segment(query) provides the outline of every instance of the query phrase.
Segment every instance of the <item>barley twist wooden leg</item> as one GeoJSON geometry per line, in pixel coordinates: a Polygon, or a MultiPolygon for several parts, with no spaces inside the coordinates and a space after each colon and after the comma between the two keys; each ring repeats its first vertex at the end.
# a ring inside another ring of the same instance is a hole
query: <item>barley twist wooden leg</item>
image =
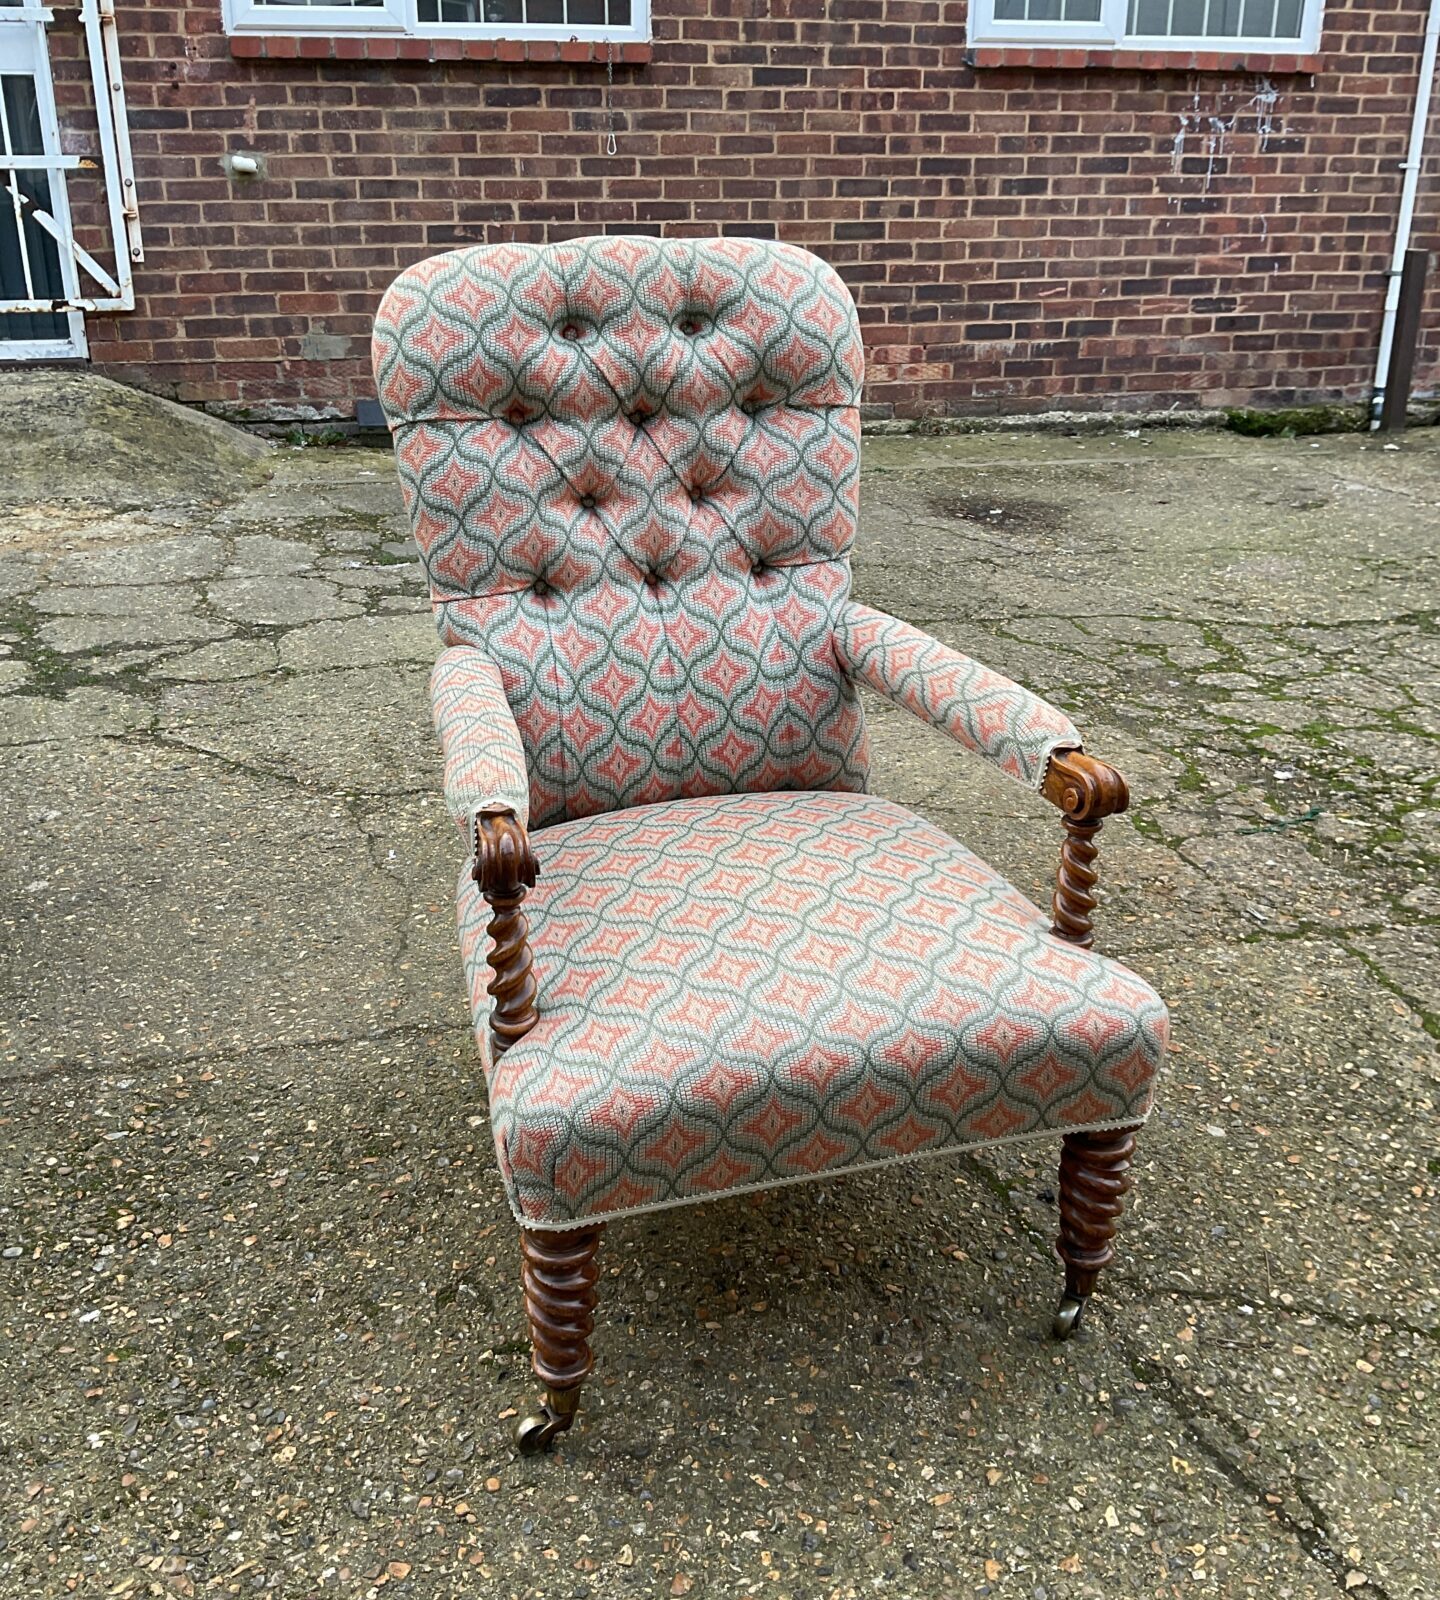
{"type": "Polygon", "coordinates": [[[1065,1290],[1052,1327],[1057,1339],[1068,1339],[1078,1326],[1100,1271],[1114,1259],[1113,1241],[1123,1209],[1124,1197],[1133,1182],[1131,1167],[1137,1129],[1066,1134],[1064,1138],[1059,1177],[1060,1230],[1056,1248],[1066,1270],[1065,1290]]]}
{"type": "Polygon", "coordinates": [[[1094,942],[1093,915],[1098,903],[1096,892],[1099,874],[1095,864],[1098,853],[1096,838],[1102,826],[1101,821],[1079,822],[1067,817],[1063,821],[1064,833],[1061,854],[1052,901],[1053,921],[1051,930],[1056,936],[1083,948],[1091,948],[1094,942]]]}
{"type": "Polygon", "coordinates": [[[533,1347],[533,1368],[545,1391],[540,1411],[522,1418],[516,1428],[516,1441],[522,1451],[529,1454],[547,1447],[558,1434],[570,1428],[578,1410],[581,1387],[594,1362],[589,1342],[598,1298],[596,1257],[604,1224],[562,1232],[521,1229],[522,1279],[533,1347]]]}

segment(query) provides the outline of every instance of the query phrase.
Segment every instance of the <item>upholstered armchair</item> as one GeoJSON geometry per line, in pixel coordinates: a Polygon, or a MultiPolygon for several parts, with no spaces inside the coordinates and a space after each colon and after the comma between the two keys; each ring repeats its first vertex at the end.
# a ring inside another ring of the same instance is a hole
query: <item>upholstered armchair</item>
{"type": "Polygon", "coordinates": [[[649,1211],[1008,1140],[1060,1136],[1061,1338],[1071,1334],[1111,1253],[1137,1128],[1146,1118],[1166,1043],[1166,1009],[1144,981],[1090,949],[1097,829],[1128,802],[1120,776],[1086,754],[1068,717],[1013,682],[850,596],[849,554],[856,527],[862,351],[852,300],[834,272],[808,252],[766,241],[609,238],[458,250],[412,267],[386,294],[374,334],[377,379],[443,645],[431,682],[449,807],[470,848],[458,885],[459,926],[499,1168],[520,1231],[523,1285],[544,1405],[517,1430],[522,1448],[541,1447],[572,1423],[591,1357],[599,1240],[607,1222],[649,1211]],[[1051,921],[960,842],[868,788],[862,684],[905,707],[1061,810],[1065,833],[1051,921]]]}

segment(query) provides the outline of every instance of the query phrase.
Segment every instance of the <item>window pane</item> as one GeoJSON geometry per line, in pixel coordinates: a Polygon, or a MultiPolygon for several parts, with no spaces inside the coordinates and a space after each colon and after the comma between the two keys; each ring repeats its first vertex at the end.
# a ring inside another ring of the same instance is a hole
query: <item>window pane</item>
{"type": "Polygon", "coordinates": [[[0,140],[0,149],[16,155],[40,155],[44,149],[38,110],[38,103],[34,78],[26,73],[0,76],[0,93],[3,97],[4,120],[0,125],[0,134],[8,134],[8,139],[0,140]]]}
{"type": "MultiPolygon", "coordinates": [[[[508,27],[523,25],[563,28],[579,27],[629,29],[634,25],[634,0],[416,0],[414,17],[421,28],[482,28],[503,34],[508,27]]],[[[252,0],[259,11],[363,9],[367,26],[377,20],[368,13],[381,12],[403,27],[405,8],[392,0],[252,0]]],[[[1055,5],[1099,6],[1100,0],[1050,0],[1055,5]]],[[[1012,0],[1023,8],[1030,0],[1012,0]]],[[[283,27],[283,19],[276,15],[275,25],[283,27]]],[[[343,30],[345,24],[337,20],[335,26],[343,30]]]]}
{"type": "Polygon", "coordinates": [[[1225,38],[1292,39],[1299,38],[1304,0],[1129,0],[1128,31],[1133,35],[1167,37],[1225,38]]]}
{"type": "MultiPolygon", "coordinates": [[[[8,192],[0,209],[0,299],[52,299],[64,295],[57,242],[37,224],[28,208],[23,211],[19,230],[8,192]],[[27,292],[26,265],[33,294],[27,292]]],[[[68,319],[62,312],[25,313],[0,313],[0,341],[68,340],[70,336],[68,319]]],[[[48,212],[51,202],[48,174],[32,171],[13,174],[20,194],[48,212]]],[[[4,78],[7,116],[10,112],[12,83],[28,83],[33,100],[33,80],[4,78]]]]}
{"type": "Polygon", "coordinates": [[[1241,32],[1247,36],[1272,37],[1275,6],[1275,0],[1245,0],[1242,15],[1241,32]]]}
{"type": "Polygon", "coordinates": [[[1038,23],[1050,21],[1077,22],[1094,22],[1100,19],[1102,0],[996,0],[994,15],[996,20],[1038,23]]]}

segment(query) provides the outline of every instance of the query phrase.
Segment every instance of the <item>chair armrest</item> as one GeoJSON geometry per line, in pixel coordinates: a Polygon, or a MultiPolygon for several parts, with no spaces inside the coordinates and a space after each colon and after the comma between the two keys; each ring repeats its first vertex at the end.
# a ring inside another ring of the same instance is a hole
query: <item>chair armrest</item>
{"type": "Polygon", "coordinates": [[[1052,934],[1085,949],[1094,945],[1093,913],[1097,905],[1097,837],[1104,818],[1125,811],[1129,803],[1128,787],[1118,770],[1077,749],[1064,749],[1052,754],[1042,785],[1042,794],[1062,811],[1065,832],[1052,900],[1052,934]]]}
{"type": "Polygon", "coordinates": [[[441,652],[431,677],[432,711],[444,754],[446,804],[474,852],[472,875],[490,909],[488,963],[494,973],[487,990],[494,1002],[490,1020],[491,1040],[495,1057],[529,1032],[539,1018],[527,920],[520,906],[539,873],[527,834],[529,783],[523,744],[496,665],[481,649],[458,645],[441,652]]]}
{"type": "Polygon", "coordinates": [[[510,808],[491,806],[480,810],[475,819],[473,876],[492,912],[487,931],[491,942],[486,958],[494,976],[486,989],[494,1003],[490,1018],[491,1043],[496,1058],[531,1030],[538,1020],[537,994],[527,920],[521,908],[528,889],[534,887],[539,871],[523,821],[510,808]]]}
{"type": "Polygon", "coordinates": [[[469,842],[474,840],[476,815],[488,807],[513,812],[523,828],[528,820],[529,782],[524,747],[509,704],[498,667],[483,651],[471,646],[456,646],[441,652],[431,675],[432,712],[444,755],[444,787],[447,807],[469,842]]]}
{"type": "Polygon", "coordinates": [[[1116,769],[1077,748],[1057,750],[1051,756],[1041,788],[1043,796],[1069,817],[1080,823],[1097,822],[1108,816],[1123,813],[1129,806],[1129,793],[1125,780],[1116,769]]]}
{"type": "Polygon", "coordinates": [[[835,638],[838,655],[849,675],[948,734],[964,747],[992,760],[1004,773],[1034,789],[1042,788],[1053,752],[1080,747],[1081,737],[1068,717],[1029,690],[942,643],[912,625],[851,600],[837,623],[835,638]]]}

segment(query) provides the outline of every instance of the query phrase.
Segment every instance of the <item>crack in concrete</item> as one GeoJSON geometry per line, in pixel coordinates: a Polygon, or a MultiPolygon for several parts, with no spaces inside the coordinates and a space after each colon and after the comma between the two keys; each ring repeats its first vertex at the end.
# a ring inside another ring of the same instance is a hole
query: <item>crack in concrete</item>
{"type": "Polygon", "coordinates": [[[227,1046],[209,1050],[115,1057],[91,1063],[76,1059],[39,1070],[7,1075],[0,1079],[0,1094],[11,1084],[52,1083],[69,1077],[90,1078],[104,1072],[143,1073],[185,1066],[241,1063],[292,1052],[380,1042],[393,1038],[417,1038],[455,1034],[468,1037],[474,1032],[467,1023],[402,1023],[363,1032],[313,1036],[303,1039],[250,1046],[227,1046]]]}
{"type": "MultiPolygon", "coordinates": [[[[1292,1469],[1287,1469],[1287,1484],[1311,1516],[1312,1527],[1265,1499],[1274,1487],[1255,1482],[1243,1468],[1208,1438],[1197,1424],[1207,1420],[1226,1431],[1239,1449],[1251,1442],[1235,1421],[1216,1408],[1198,1406],[1170,1371],[1137,1352],[1123,1334],[1115,1335],[1131,1371],[1147,1388],[1162,1394],[1186,1435],[1222,1475],[1293,1536],[1305,1553],[1328,1573],[1342,1594],[1356,1592],[1346,1588],[1346,1573],[1350,1570],[1338,1551],[1325,1512],[1303,1487],[1292,1469]]],[[[1016,1203],[1017,1185],[1002,1178],[973,1153],[962,1153],[958,1161],[999,1198],[1046,1262],[1055,1262],[1055,1250],[1035,1225],[1028,1207],[1016,1203]]],[[[1207,1299],[1212,1297],[1190,1289],[1179,1291],[1164,1287],[1159,1292],[1179,1298],[1207,1299]]],[[[1379,1600],[1390,1600],[1383,1586],[1367,1578],[1367,1591],[1379,1600]]],[[[1260,1303],[1273,1308],[1268,1298],[1260,1303]]],[[[1392,1323],[1396,1331],[1409,1331],[1392,1323]]]]}
{"type": "MultiPolygon", "coordinates": [[[[1237,1423],[1217,1409],[1194,1403],[1190,1394],[1167,1369],[1144,1356],[1131,1353],[1129,1363],[1138,1380],[1168,1396],[1167,1403],[1182,1422],[1187,1436],[1221,1474],[1291,1534],[1308,1556],[1327,1572],[1341,1594],[1356,1594],[1359,1588],[1347,1588],[1346,1576],[1350,1568],[1342,1556],[1328,1517],[1313,1495],[1304,1488],[1293,1468],[1287,1468],[1286,1481],[1295,1497],[1310,1515],[1309,1524],[1287,1512],[1283,1504],[1273,1505],[1266,1497],[1274,1489],[1256,1480],[1220,1446],[1209,1439],[1200,1423],[1208,1422],[1227,1433],[1237,1449],[1242,1451],[1251,1441],[1237,1423]]],[[[1385,1588],[1367,1575],[1365,1592],[1379,1600],[1391,1600],[1385,1588]]]]}
{"type": "Polygon", "coordinates": [[[1440,1340],[1440,1324],[1430,1327],[1381,1316],[1346,1317],[1319,1305],[1303,1303],[1292,1295],[1292,1304],[1287,1305],[1273,1297],[1268,1290],[1264,1293],[1229,1288],[1203,1289],[1159,1283],[1146,1283],[1122,1268],[1106,1270],[1115,1272],[1117,1280],[1135,1286],[1147,1294],[1164,1294],[1177,1298],[1218,1305],[1244,1304],[1293,1317],[1311,1317],[1338,1331],[1361,1334],[1387,1331],[1411,1335],[1429,1340],[1440,1340]]]}

